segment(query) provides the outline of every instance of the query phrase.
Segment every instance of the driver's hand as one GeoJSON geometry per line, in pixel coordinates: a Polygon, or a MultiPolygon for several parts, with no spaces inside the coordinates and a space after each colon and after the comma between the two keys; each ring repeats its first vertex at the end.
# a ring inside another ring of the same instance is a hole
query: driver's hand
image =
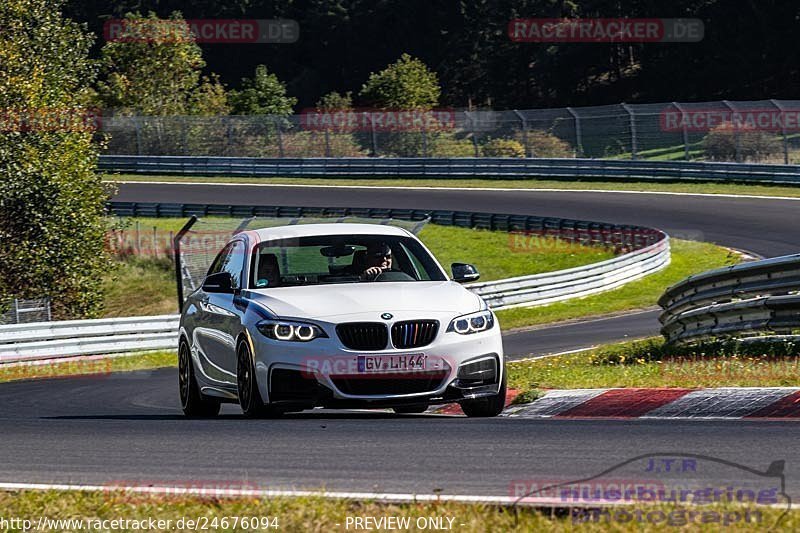
{"type": "Polygon", "coordinates": [[[377,267],[371,267],[367,269],[364,273],[365,276],[374,277],[378,276],[379,274],[383,272],[382,268],[375,266],[377,267]]]}

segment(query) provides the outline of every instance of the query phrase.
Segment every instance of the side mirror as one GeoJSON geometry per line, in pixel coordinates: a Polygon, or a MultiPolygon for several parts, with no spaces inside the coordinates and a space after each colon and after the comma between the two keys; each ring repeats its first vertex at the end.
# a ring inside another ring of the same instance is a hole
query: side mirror
{"type": "Polygon", "coordinates": [[[204,280],[202,288],[205,292],[212,293],[234,293],[233,283],[233,279],[230,273],[226,272],[219,272],[209,276],[204,280]]]}
{"type": "Polygon", "coordinates": [[[470,264],[458,263],[452,263],[451,266],[453,280],[459,283],[464,283],[472,281],[476,281],[481,277],[476,267],[470,264]]]}

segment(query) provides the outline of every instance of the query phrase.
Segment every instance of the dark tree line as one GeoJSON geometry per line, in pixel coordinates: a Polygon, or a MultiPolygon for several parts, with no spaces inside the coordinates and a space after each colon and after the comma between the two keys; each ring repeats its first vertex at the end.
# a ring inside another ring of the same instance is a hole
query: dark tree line
{"type": "Polygon", "coordinates": [[[256,65],[263,64],[287,83],[289,94],[298,98],[298,109],[313,106],[320,96],[331,91],[357,93],[368,74],[379,70],[405,52],[419,58],[440,75],[443,104],[461,107],[470,104],[502,109],[629,102],[730,99],[790,98],[800,95],[800,3],[790,0],[479,0],[469,1],[441,0],[197,0],[191,3],[174,0],[135,1],[131,0],[69,0],[65,14],[87,24],[100,37],[105,19],[118,18],[130,11],[153,12],[164,18],[177,9],[187,18],[290,18],[298,21],[302,35],[296,44],[201,44],[208,71],[218,73],[225,84],[236,89],[243,77],[251,76],[256,65]],[[507,34],[508,21],[515,17],[696,17],[705,22],[705,38],[701,43],[615,44],[550,44],[512,43],[507,34]]]}

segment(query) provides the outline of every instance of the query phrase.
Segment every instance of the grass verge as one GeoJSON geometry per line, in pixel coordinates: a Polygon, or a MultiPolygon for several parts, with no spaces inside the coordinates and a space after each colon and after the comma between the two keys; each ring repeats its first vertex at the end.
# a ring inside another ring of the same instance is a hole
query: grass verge
{"type": "Polygon", "coordinates": [[[662,339],[650,339],[643,341],[612,345],[574,354],[520,362],[509,363],[509,386],[520,390],[522,396],[516,403],[523,403],[543,389],[612,388],[652,388],[775,387],[798,386],[800,371],[800,346],[792,343],[769,343],[746,345],[717,343],[691,347],[670,347],[665,345],[662,339]]]}
{"type": "MultiPolygon", "coordinates": [[[[800,529],[800,513],[755,504],[749,505],[752,515],[745,516],[743,506],[737,507],[727,503],[701,505],[662,505],[640,504],[623,508],[635,514],[638,507],[640,519],[623,521],[621,513],[613,513],[608,520],[578,522],[567,513],[521,507],[507,508],[475,504],[470,505],[445,502],[404,504],[386,504],[325,499],[314,497],[254,499],[219,499],[180,497],[150,497],[131,493],[22,491],[18,492],[0,492],[0,506],[4,511],[4,516],[30,520],[35,528],[40,515],[52,520],[74,519],[83,522],[83,527],[63,524],[45,529],[55,531],[86,529],[108,529],[99,521],[120,519],[130,521],[171,520],[171,524],[158,529],[176,531],[208,530],[223,531],[343,531],[356,529],[354,519],[368,517],[377,520],[389,517],[408,520],[408,527],[377,528],[374,524],[367,530],[421,531],[432,527],[421,527],[417,524],[442,524],[445,529],[467,532],[506,531],[573,531],[578,523],[582,531],[661,531],[670,526],[702,526],[703,530],[714,530],[725,522],[725,531],[758,531],[773,527],[780,519],[780,528],[788,531],[800,529]],[[242,527],[241,517],[247,517],[248,527],[242,527]],[[251,517],[256,520],[257,527],[250,528],[251,517]],[[738,521],[730,514],[739,511],[738,521]],[[240,517],[235,528],[234,517],[240,517]],[[662,514],[648,514],[659,510],[662,514]]],[[[133,531],[143,529],[128,522],[114,531],[133,531]]]]}
{"type": "Polygon", "coordinates": [[[268,178],[180,176],[107,175],[105,181],[173,182],[177,183],[186,182],[258,184],[285,185],[387,187],[476,188],[553,189],[578,190],[605,190],[647,192],[658,192],[771,196],[800,197],[800,186],[781,185],[707,182],[700,181],[686,182],[655,181],[621,181],[567,180],[526,178],[517,180],[484,178],[480,179],[370,178],[292,178],[272,177],[268,178]]]}
{"type": "Polygon", "coordinates": [[[652,307],[667,287],[693,274],[739,262],[739,256],[726,249],[707,243],[673,239],[671,264],[664,270],[614,290],[580,299],[565,301],[546,306],[517,308],[499,311],[498,318],[503,329],[510,329],[574,319],[608,314],[652,307]]]}

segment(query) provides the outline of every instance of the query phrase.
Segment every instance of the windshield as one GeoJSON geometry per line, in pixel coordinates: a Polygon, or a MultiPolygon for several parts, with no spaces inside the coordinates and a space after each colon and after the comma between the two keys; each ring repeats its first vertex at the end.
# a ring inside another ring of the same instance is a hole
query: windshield
{"type": "Polygon", "coordinates": [[[278,287],[349,283],[441,281],[447,279],[434,259],[417,240],[410,237],[378,235],[328,235],[268,241],[258,245],[253,255],[250,286],[257,289],[278,287]]]}

